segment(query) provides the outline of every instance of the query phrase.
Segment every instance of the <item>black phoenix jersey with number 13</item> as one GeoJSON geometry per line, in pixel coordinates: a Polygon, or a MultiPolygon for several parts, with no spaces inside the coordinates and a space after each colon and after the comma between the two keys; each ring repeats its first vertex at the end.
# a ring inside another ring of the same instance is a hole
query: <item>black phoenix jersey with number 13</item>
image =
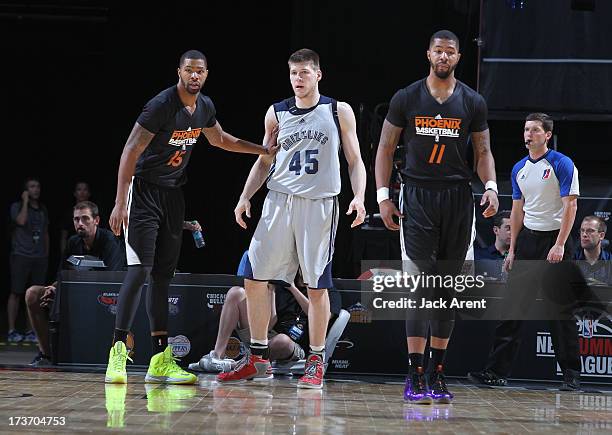
{"type": "Polygon", "coordinates": [[[487,107],[483,97],[463,83],[457,80],[453,94],[441,105],[430,93],[426,84],[426,79],[422,79],[396,92],[391,101],[386,119],[392,124],[403,129],[405,152],[405,166],[401,171],[404,176],[415,181],[454,181],[471,180],[473,171],[466,162],[468,140],[470,133],[487,130],[487,107]]]}
{"type": "Polygon", "coordinates": [[[177,187],[185,184],[186,180],[185,170],[189,160],[192,150],[204,128],[209,128],[214,126],[216,122],[214,105],[209,97],[199,94],[196,103],[196,108],[193,114],[188,111],[180,99],[176,85],[172,86],[158,94],[146,104],[137,121],[144,128],[155,135],[148,146],[139,158],[136,165],[135,176],[157,185],[168,187],[177,187]]]}

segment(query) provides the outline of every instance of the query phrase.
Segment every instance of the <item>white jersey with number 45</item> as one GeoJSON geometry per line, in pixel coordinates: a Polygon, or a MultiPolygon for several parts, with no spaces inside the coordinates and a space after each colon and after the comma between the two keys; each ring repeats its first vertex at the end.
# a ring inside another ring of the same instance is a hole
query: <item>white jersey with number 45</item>
{"type": "Polygon", "coordinates": [[[274,104],[275,115],[279,123],[278,143],[280,147],[268,176],[267,187],[271,190],[312,199],[318,199],[336,196],[340,193],[341,187],[339,155],[341,137],[337,111],[337,101],[329,97],[321,96],[317,105],[306,109],[296,108],[295,97],[274,104]]]}

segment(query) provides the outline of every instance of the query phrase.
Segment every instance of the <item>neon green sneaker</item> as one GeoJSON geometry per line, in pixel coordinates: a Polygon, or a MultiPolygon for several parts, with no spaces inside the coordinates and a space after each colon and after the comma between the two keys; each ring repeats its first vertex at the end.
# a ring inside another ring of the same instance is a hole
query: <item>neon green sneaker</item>
{"type": "Polygon", "coordinates": [[[145,378],[145,382],[156,383],[181,384],[192,384],[196,382],[197,378],[194,374],[187,372],[176,364],[177,358],[173,355],[171,346],[167,346],[164,352],[158,353],[152,356],[148,370],[145,378]]]}
{"type": "Polygon", "coordinates": [[[126,359],[127,360],[133,361],[128,355],[125,343],[118,340],[110,350],[109,355],[109,360],[106,373],[105,380],[106,383],[114,383],[123,384],[127,383],[126,359]]]}

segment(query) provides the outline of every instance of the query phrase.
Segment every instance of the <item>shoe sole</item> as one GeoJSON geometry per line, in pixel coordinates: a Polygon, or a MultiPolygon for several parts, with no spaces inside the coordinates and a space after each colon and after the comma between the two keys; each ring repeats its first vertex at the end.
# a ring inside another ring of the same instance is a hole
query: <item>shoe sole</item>
{"type": "Polygon", "coordinates": [[[221,380],[217,378],[216,381],[221,384],[241,384],[246,383],[246,382],[251,379],[246,379],[228,380],[221,380]]]}
{"type": "Polygon", "coordinates": [[[127,384],[127,379],[119,379],[107,377],[105,377],[105,383],[114,384],[127,384]]]}
{"type": "Polygon", "coordinates": [[[256,376],[251,377],[238,379],[234,380],[221,380],[217,378],[217,382],[225,384],[238,384],[245,383],[249,381],[259,382],[272,380],[275,376],[271,375],[265,377],[254,375],[256,376]]]}
{"type": "Polygon", "coordinates": [[[275,375],[271,374],[270,375],[262,376],[256,376],[250,379],[252,381],[260,382],[261,381],[268,381],[273,379],[275,375]]]}
{"type": "Polygon", "coordinates": [[[190,384],[194,384],[197,382],[197,378],[195,379],[175,379],[164,377],[157,377],[146,375],[145,382],[149,383],[164,384],[173,384],[177,385],[190,384]]]}

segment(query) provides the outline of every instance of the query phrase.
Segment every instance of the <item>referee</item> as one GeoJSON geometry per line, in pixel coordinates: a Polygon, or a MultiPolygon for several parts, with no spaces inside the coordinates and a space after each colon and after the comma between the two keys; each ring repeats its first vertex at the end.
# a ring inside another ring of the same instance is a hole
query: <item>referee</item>
{"type": "MultiPolygon", "coordinates": [[[[543,262],[554,264],[571,259],[573,252],[572,240],[569,236],[575,219],[579,192],[578,171],[569,157],[547,147],[553,131],[553,120],[549,115],[542,113],[532,113],[526,117],[524,129],[524,142],[530,153],[513,167],[511,178],[513,193],[513,204],[511,214],[511,243],[504,265],[504,270],[510,270],[508,288],[513,289],[525,288],[532,292],[534,283],[547,281],[542,276],[557,276],[564,271],[557,266],[541,268],[543,262]],[[515,259],[518,263],[513,267],[515,259]]],[[[468,373],[468,378],[477,383],[499,386],[505,385],[521,343],[520,339],[522,320],[507,320],[498,324],[493,345],[484,371],[468,373]]],[[[556,357],[563,374],[563,383],[560,389],[566,391],[579,390],[581,366],[577,328],[574,319],[551,320],[552,339],[556,357]]],[[[557,294],[561,293],[559,288],[554,288],[557,294]]]]}

